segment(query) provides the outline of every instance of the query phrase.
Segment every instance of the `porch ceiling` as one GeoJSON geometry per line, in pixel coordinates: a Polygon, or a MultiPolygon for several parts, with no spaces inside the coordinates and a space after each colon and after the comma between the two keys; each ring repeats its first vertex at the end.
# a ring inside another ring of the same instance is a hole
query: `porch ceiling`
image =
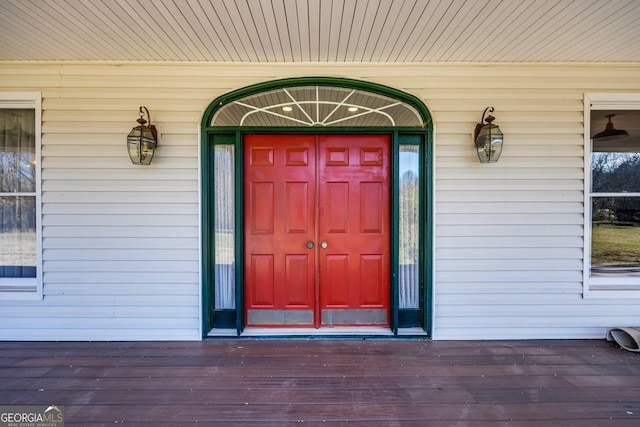
{"type": "Polygon", "coordinates": [[[0,60],[101,61],[130,61],[285,62],[357,62],[640,62],[640,0],[299,0],[1,0],[0,5],[0,60]]]}

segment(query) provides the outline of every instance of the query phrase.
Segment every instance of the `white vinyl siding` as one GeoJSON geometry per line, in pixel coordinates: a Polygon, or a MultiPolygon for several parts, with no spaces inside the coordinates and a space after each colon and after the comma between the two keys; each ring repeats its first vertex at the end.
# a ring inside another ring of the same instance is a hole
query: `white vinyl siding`
{"type": "Polygon", "coordinates": [[[297,64],[166,64],[0,63],[0,91],[41,91],[43,102],[42,166],[44,293],[42,301],[0,302],[0,339],[197,339],[201,338],[199,235],[199,124],[206,106],[218,96],[241,87],[278,78],[319,75],[345,77],[387,85],[420,97],[429,108],[435,122],[433,337],[437,339],[550,338],[604,338],[607,328],[635,324],[640,306],[636,299],[583,299],[584,177],[583,97],[585,92],[640,92],[640,66],[607,64],[591,65],[515,64],[448,65],[444,64],[297,64]],[[147,106],[159,133],[159,147],[151,167],[132,166],[126,151],[126,135],[135,124],[139,105],[147,106]],[[487,105],[495,107],[495,121],[505,134],[504,150],[497,164],[479,164],[471,134],[487,105]]]}

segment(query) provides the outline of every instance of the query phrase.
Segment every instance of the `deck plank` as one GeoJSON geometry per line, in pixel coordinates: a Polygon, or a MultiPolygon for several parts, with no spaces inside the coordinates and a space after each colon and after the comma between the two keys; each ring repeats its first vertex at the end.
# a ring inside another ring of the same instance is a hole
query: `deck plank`
{"type": "Polygon", "coordinates": [[[456,341],[438,342],[422,340],[268,340],[228,339],[196,342],[0,342],[0,404],[53,404],[64,406],[66,426],[133,425],[179,425],[262,426],[315,425],[457,427],[611,426],[622,427],[640,425],[640,355],[627,352],[604,340],[456,341]]]}

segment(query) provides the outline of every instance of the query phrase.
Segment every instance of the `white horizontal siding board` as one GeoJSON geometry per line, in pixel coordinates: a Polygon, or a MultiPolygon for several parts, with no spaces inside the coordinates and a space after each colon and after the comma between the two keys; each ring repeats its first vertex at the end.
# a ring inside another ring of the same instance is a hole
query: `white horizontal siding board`
{"type": "MultiPolygon", "coordinates": [[[[583,219],[582,214],[575,213],[563,214],[548,214],[540,215],[524,213],[524,214],[510,213],[512,214],[491,214],[492,224],[501,224],[499,226],[519,225],[522,226],[537,226],[541,225],[548,226],[556,225],[559,226],[579,224],[579,221],[583,219]]],[[[438,222],[439,230],[445,231],[442,227],[447,226],[467,226],[472,225],[476,226],[482,221],[482,217],[478,217],[475,213],[460,213],[458,214],[450,214],[442,217],[438,222]]]]}
{"type": "Polygon", "coordinates": [[[571,271],[555,270],[529,270],[507,271],[503,270],[497,271],[486,271],[482,270],[466,271],[449,271],[437,270],[435,279],[444,282],[472,282],[481,283],[502,282],[507,283],[521,281],[529,281],[532,276],[541,281],[549,280],[558,281],[569,281],[573,282],[581,280],[583,272],[575,270],[571,271]]]}
{"type": "MultiPolygon", "coordinates": [[[[42,126],[45,133],[80,133],[89,135],[93,132],[105,134],[110,134],[122,138],[123,132],[125,137],[135,125],[135,121],[124,122],[118,122],[119,124],[112,122],[103,122],[99,124],[95,123],[85,122],[62,121],[58,122],[44,121],[42,126]]],[[[184,134],[193,131],[193,123],[187,122],[179,122],[169,123],[165,122],[158,126],[157,125],[160,143],[164,134],[184,134]]],[[[154,120],[154,124],[159,123],[154,120]]]]}
{"type": "MultiPolygon", "coordinates": [[[[162,305],[158,301],[155,305],[147,306],[143,305],[129,306],[121,304],[117,304],[114,309],[114,318],[128,318],[137,323],[139,319],[156,319],[161,318],[169,312],[175,318],[181,318],[188,322],[191,326],[198,321],[198,318],[193,316],[193,312],[197,312],[198,305],[196,300],[196,304],[190,306],[188,305],[177,306],[171,305],[162,305]]],[[[158,327],[161,327],[161,323],[167,322],[158,322],[158,327]]]]}
{"type": "Polygon", "coordinates": [[[43,187],[43,191],[49,191],[53,192],[60,191],[73,192],[96,191],[100,192],[103,191],[133,192],[143,190],[147,192],[161,192],[166,191],[170,192],[187,191],[192,191],[194,186],[194,182],[187,180],[163,180],[161,186],[158,185],[158,181],[150,179],[141,179],[133,183],[127,180],[109,181],[107,182],[99,180],[48,180],[43,187]]]}
{"type": "MultiPolygon", "coordinates": [[[[131,307],[123,305],[101,307],[91,306],[85,306],[81,308],[74,308],[71,306],[64,306],[48,307],[37,310],[33,310],[29,317],[34,322],[40,321],[47,322],[46,318],[53,318],[60,319],[68,317],[71,310],[75,310],[76,314],[96,319],[123,318],[133,319],[140,318],[160,318],[168,312],[180,317],[187,318],[191,318],[193,312],[197,305],[193,306],[187,306],[161,305],[157,302],[153,302],[155,304],[148,309],[144,306],[139,306],[131,307]]],[[[3,307],[3,313],[0,317],[1,319],[25,315],[24,309],[10,308],[3,307]]]]}
{"type": "Polygon", "coordinates": [[[506,225],[500,224],[496,225],[489,220],[489,217],[478,216],[475,224],[465,225],[451,225],[447,226],[439,223],[437,227],[439,236],[460,237],[458,238],[473,237],[485,237],[514,236],[518,237],[539,236],[583,236],[583,226],[574,224],[552,225],[506,225]]]}
{"type": "MultiPolygon", "coordinates": [[[[478,171],[478,165],[477,154],[472,150],[465,150],[465,153],[460,156],[452,156],[436,155],[439,164],[443,167],[456,167],[473,168],[478,171]]],[[[576,170],[581,170],[583,159],[576,157],[545,157],[545,163],[539,166],[539,174],[544,175],[544,171],[548,168],[573,168],[576,170]]],[[[505,158],[510,157],[524,168],[535,168],[536,163],[540,164],[539,160],[532,156],[521,156],[519,157],[506,155],[508,148],[504,148],[505,158]]],[[[490,167],[485,164],[481,168],[487,169],[490,167]]],[[[495,169],[500,169],[503,167],[498,165],[495,169]]]]}
{"type": "Polygon", "coordinates": [[[0,305],[0,321],[18,317],[24,318],[28,316],[33,321],[39,320],[43,323],[47,323],[52,318],[58,319],[63,318],[72,318],[78,316],[93,318],[107,318],[114,317],[114,305],[104,305],[104,303],[98,306],[89,304],[77,307],[72,305],[60,306],[54,306],[48,305],[45,307],[32,308],[28,315],[23,307],[7,307],[0,305]]]}
{"type": "MultiPolygon", "coordinates": [[[[113,283],[122,284],[124,285],[134,283],[146,284],[154,287],[159,284],[171,284],[175,286],[182,284],[197,283],[198,277],[197,273],[185,272],[150,272],[142,269],[136,272],[77,272],[73,271],[63,272],[45,272],[45,278],[48,284],[56,284],[65,286],[70,285],[78,285],[90,293],[97,292],[101,284],[107,285],[113,283]]],[[[108,285],[103,288],[105,292],[112,292],[112,288],[108,285]]]]}
{"type": "MultiPolygon", "coordinates": [[[[468,306],[483,307],[492,307],[501,306],[507,307],[515,305],[519,305],[528,309],[522,310],[521,315],[525,317],[535,317],[541,315],[529,309],[530,302],[535,302],[537,306],[542,303],[545,299],[548,300],[545,305],[555,305],[559,307],[568,306],[578,306],[588,312],[590,304],[581,302],[582,297],[576,293],[566,294],[555,294],[550,298],[536,291],[535,287],[532,286],[536,281],[531,280],[527,282],[523,282],[523,289],[528,282],[530,293],[513,291],[513,293],[504,291],[500,293],[490,292],[475,292],[469,295],[469,298],[461,299],[461,297],[455,293],[439,293],[439,297],[445,305],[452,307],[464,307],[468,306]]],[[[493,284],[481,283],[474,283],[481,291],[486,285],[489,289],[493,284]]],[[[506,289],[509,283],[502,283],[506,289]]],[[[499,318],[499,310],[496,314],[499,318]]],[[[560,282],[559,280],[552,283],[560,282]]],[[[513,285],[516,290],[517,286],[513,285]]]]}
{"type": "Polygon", "coordinates": [[[88,167],[83,168],[69,169],[64,167],[48,168],[43,165],[42,175],[44,180],[69,179],[80,179],[84,178],[96,180],[107,180],[135,182],[137,180],[161,182],[168,179],[179,180],[185,180],[197,182],[197,169],[186,168],[184,164],[179,167],[174,167],[170,164],[165,165],[163,169],[155,168],[159,162],[154,161],[154,165],[141,174],[139,170],[129,168],[126,163],[118,161],[115,167],[110,169],[106,168],[101,168],[96,165],[92,168],[88,167]]]}
{"type": "MultiPolygon", "coordinates": [[[[89,134],[76,134],[65,137],[62,133],[58,135],[48,134],[43,144],[43,150],[47,156],[52,158],[61,157],[69,157],[73,160],[79,160],[76,158],[90,156],[95,157],[94,162],[97,166],[101,166],[106,160],[121,159],[127,160],[126,135],[124,141],[121,135],[111,134],[94,137],[89,134]]],[[[162,151],[164,157],[178,158],[177,164],[184,162],[183,158],[193,158],[195,163],[197,156],[197,149],[193,146],[193,142],[196,138],[196,134],[185,136],[161,131],[158,141],[158,153],[162,151]]],[[[122,133],[129,133],[133,125],[122,129],[122,133]]],[[[144,169],[153,170],[154,161],[152,167],[144,169]]],[[[79,163],[77,167],[82,167],[83,163],[79,163]]]]}
{"type": "Polygon", "coordinates": [[[497,191],[489,187],[484,191],[480,188],[476,188],[475,191],[461,191],[453,192],[439,191],[438,194],[440,202],[481,202],[485,203],[502,202],[508,203],[533,202],[547,203],[566,202],[579,202],[583,200],[583,196],[581,191],[572,191],[568,190],[564,191],[559,190],[549,191],[533,191],[503,190],[497,191]]]}
{"type": "Polygon", "coordinates": [[[184,272],[189,273],[198,272],[199,266],[197,261],[152,260],[137,260],[133,261],[123,260],[108,261],[98,260],[92,260],[88,261],[82,260],[64,261],[57,261],[45,260],[43,268],[50,272],[63,272],[71,270],[75,272],[106,272],[117,271],[121,273],[133,272],[134,273],[143,270],[152,270],[155,272],[160,272],[179,273],[184,272]]]}
{"type": "Polygon", "coordinates": [[[163,309],[167,307],[177,307],[175,306],[186,307],[192,311],[189,313],[185,313],[184,317],[193,317],[193,308],[198,307],[199,303],[198,295],[196,293],[192,294],[170,295],[160,295],[144,293],[145,294],[140,294],[116,295],[114,298],[114,305],[119,306],[134,307],[142,307],[147,306],[151,307],[156,306],[163,307],[163,309]]]}
{"type": "MultiPolygon", "coordinates": [[[[48,144],[43,147],[43,155],[52,158],[61,157],[72,161],[76,161],[79,167],[86,166],[87,158],[93,158],[95,163],[102,165],[105,161],[112,161],[112,159],[129,159],[126,148],[121,141],[116,141],[112,139],[109,143],[101,146],[73,145],[56,145],[48,144]]],[[[160,151],[165,157],[194,159],[194,162],[197,157],[197,148],[192,146],[185,146],[179,145],[173,146],[165,139],[169,138],[163,138],[163,140],[158,142],[158,148],[156,152],[159,158],[160,151]]]]}
{"type": "MultiPolygon", "coordinates": [[[[197,327],[198,318],[192,318],[174,317],[168,318],[158,314],[158,317],[144,317],[140,318],[124,317],[95,317],[91,319],[91,330],[104,329],[108,330],[131,329],[131,325],[135,325],[134,328],[142,328],[146,330],[168,328],[191,330],[197,327]]],[[[54,317],[47,324],[43,326],[43,319],[38,317],[22,317],[20,325],[17,329],[31,329],[40,328],[44,330],[51,329],[77,329],[77,319],[70,317],[54,317]]],[[[160,333],[154,333],[157,339],[162,339],[160,333]]],[[[101,332],[96,332],[98,338],[101,332]]]]}
{"type": "MultiPolygon", "coordinates": [[[[506,157],[532,157],[532,151],[543,152],[546,157],[556,157],[560,160],[561,157],[582,157],[584,151],[583,147],[576,145],[560,145],[563,143],[557,139],[546,139],[537,144],[524,142],[515,141],[517,135],[508,135],[512,136],[505,141],[510,145],[504,148],[502,155],[506,157]]],[[[475,154],[475,146],[471,140],[470,135],[454,135],[450,134],[449,140],[437,143],[439,148],[437,155],[442,158],[468,156],[469,152],[475,154]]]]}
{"type": "MultiPolygon", "coordinates": [[[[99,111],[104,113],[108,111],[119,112],[125,112],[122,98],[88,98],[85,93],[85,97],[67,98],[47,98],[47,102],[42,104],[46,111],[56,112],[58,114],[65,110],[70,111],[99,111]]],[[[155,120],[155,113],[163,111],[188,112],[196,115],[202,112],[207,106],[207,98],[202,96],[203,99],[176,99],[170,104],[165,103],[169,99],[164,94],[160,97],[155,97],[145,100],[145,104],[155,120]]],[[[137,119],[136,115],[137,111],[134,109],[128,113],[130,118],[137,119]]],[[[134,99],[126,100],[127,104],[133,103],[134,99]]],[[[132,126],[135,121],[133,119],[132,126]]],[[[94,135],[98,137],[101,135],[94,135]]]]}
{"type": "Polygon", "coordinates": [[[44,235],[45,238],[81,238],[85,239],[114,238],[144,238],[150,236],[162,236],[165,238],[199,238],[198,228],[194,226],[183,227],[177,226],[154,227],[150,226],[90,226],[61,227],[47,227],[47,231],[44,235]]]}
{"type": "MultiPolygon", "coordinates": [[[[76,237],[43,237],[43,249],[53,248],[74,249],[80,250],[104,248],[108,249],[125,248],[132,248],[145,249],[151,247],[166,249],[176,248],[177,249],[190,249],[197,245],[197,237],[190,238],[180,237],[174,238],[161,236],[137,238],[129,237],[124,238],[110,237],[86,237],[80,238],[76,237]]],[[[43,234],[46,236],[46,230],[43,234]]]]}
{"type": "Polygon", "coordinates": [[[563,236],[577,236],[581,237],[583,234],[582,226],[578,225],[518,225],[489,225],[478,222],[473,225],[457,225],[445,226],[438,223],[438,236],[445,237],[457,237],[463,239],[467,237],[472,238],[476,237],[485,238],[487,242],[502,237],[517,237],[526,238],[530,237],[547,236],[551,238],[563,236]]]}
{"type": "Polygon", "coordinates": [[[476,250],[508,247],[515,248],[531,248],[531,250],[543,250],[548,247],[571,248],[578,248],[582,247],[582,236],[566,236],[562,237],[554,236],[534,236],[536,237],[529,236],[525,237],[521,236],[499,236],[492,238],[488,238],[484,236],[469,236],[462,238],[455,236],[440,236],[438,227],[435,232],[438,237],[439,247],[446,248],[476,248],[476,250]]]}
{"type": "MultiPolygon", "coordinates": [[[[584,184],[581,180],[568,179],[561,181],[554,179],[545,179],[542,177],[539,179],[523,179],[519,181],[514,180],[494,179],[488,179],[485,181],[487,189],[491,188],[491,191],[540,191],[544,190],[555,191],[569,191],[584,190],[584,184]]],[[[469,183],[463,179],[453,180],[455,179],[442,179],[438,181],[438,192],[443,193],[449,191],[466,191],[469,187],[469,183]]]]}
{"type": "MultiPolygon", "coordinates": [[[[606,318],[592,317],[585,315],[581,317],[575,316],[551,316],[538,319],[534,317],[529,318],[522,316],[516,317],[477,317],[474,328],[483,329],[500,328],[507,324],[514,328],[530,327],[535,318],[536,327],[540,329],[551,328],[584,328],[584,329],[601,327],[603,321],[612,320],[611,318],[606,318]]],[[[459,318],[452,318],[444,317],[442,320],[442,326],[448,328],[453,328],[466,327],[461,323],[459,318]]],[[[632,315],[616,317],[624,324],[633,324],[637,317],[632,315]]]]}
{"type": "Polygon", "coordinates": [[[516,339],[520,340],[533,339],[590,339],[604,337],[608,331],[607,327],[589,328],[583,326],[572,328],[569,327],[541,328],[530,323],[516,328],[504,327],[500,327],[486,328],[482,327],[456,328],[447,328],[447,334],[438,334],[436,339],[441,340],[472,340],[482,336],[486,339],[516,339]]]}
{"type": "Polygon", "coordinates": [[[185,203],[198,203],[197,191],[189,192],[124,192],[88,192],[53,192],[43,195],[43,203],[84,203],[88,204],[95,203],[138,203],[142,204],[149,203],[161,203],[170,197],[172,201],[178,204],[185,203]]]}
{"type": "MultiPolygon", "coordinates": [[[[537,99],[532,97],[514,98],[501,98],[501,111],[496,111],[496,114],[503,112],[545,112],[550,115],[556,112],[570,112],[574,113],[580,109],[583,105],[581,99],[565,100],[561,103],[555,102],[549,96],[544,99],[537,99]]],[[[487,106],[487,100],[477,97],[466,99],[462,104],[459,99],[439,96],[440,97],[430,100],[429,106],[435,110],[444,112],[455,111],[475,111],[477,115],[476,119],[480,121],[482,112],[487,106]]]]}
{"type": "MultiPolygon", "coordinates": [[[[506,179],[504,180],[519,179],[529,180],[533,179],[550,180],[554,179],[558,180],[569,179],[573,180],[584,178],[582,169],[574,168],[576,169],[559,168],[555,167],[551,168],[543,167],[545,168],[523,167],[524,168],[506,167],[497,168],[485,167],[483,173],[483,179],[489,180],[506,179]]],[[[472,167],[468,167],[464,168],[451,166],[447,167],[440,165],[438,167],[438,177],[450,180],[473,180],[478,179],[478,175],[475,169],[479,166],[474,163],[472,167]]]]}
{"type": "Polygon", "coordinates": [[[168,204],[156,204],[148,203],[143,206],[135,203],[125,204],[113,204],[97,203],[87,204],[77,203],[53,204],[49,203],[44,205],[42,211],[44,215],[64,215],[68,214],[77,215],[101,215],[107,213],[118,215],[125,215],[146,214],[149,212],[163,212],[164,208],[169,213],[175,215],[198,215],[198,203],[176,205],[168,204]]]}
{"type": "Polygon", "coordinates": [[[48,278],[49,283],[87,284],[87,286],[91,286],[95,284],[122,283],[131,283],[131,282],[148,284],[167,283],[176,283],[189,284],[197,282],[198,272],[193,270],[184,272],[176,271],[151,271],[144,266],[145,262],[141,261],[138,266],[138,269],[133,271],[78,271],[72,270],[56,272],[56,271],[45,272],[48,278]]]}
{"type": "Polygon", "coordinates": [[[49,249],[45,250],[43,256],[46,261],[68,261],[72,259],[76,261],[121,261],[134,259],[141,262],[150,261],[191,261],[198,258],[198,249],[174,249],[169,250],[163,249],[147,249],[143,251],[135,249],[104,249],[86,249],[82,251],[78,251],[73,249],[49,249]]]}
{"type": "MultiPolygon", "coordinates": [[[[484,295],[494,295],[501,296],[506,294],[511,295],[524,295],[526,299],[535,296],[543,296],[548,299],[553,295],[559,294],[564,295],[569,294],[574,295],[578,293],[582,287],[582,283],[566,281],[561,282],[547,281],[545,282],[525,281],[514,283],[482,283],[481,286],[477,283],[452,283],[448,284],[446,291],[438,292],[438,298],[441,299],[445,295],[452,297],[446,300],[447,304],[440,307],[439,310],[452,310],[453,313],[459,310],[459,304],[452,303],[451,301],[470,293],[473,294],[481,293],[484,295]]],[[[474,303],[467,305],[465,300],[465,307],[473,306],[484,309],[485,303],[479,305],[474,303]]],[[[574,306],[565,301],[560,304],[574,306]]]]}
{"type": "Polygon", "coordinates": [[[197,229],[198,225],[198,215],[171,215],[167,214],[159,215],[152,215],[148,213],[144,215],[90,215],[92,216],[68,214],[63,216],[57,215],[44,215],[42,224],[51,230],[55,227],[67,227],[63,230],[68,230],[68,227],[85,227],[89,226],[96,227],[98,226],[103,227],[115,226],[128,227],[136,226],[151,227],[193,227],[197,229]]]}
{"type": "Polygon", "coordinates": [[[55,334],[60,341],[97,341],[101,340],[108,341],[139,341],[160,340],[164,341],[173,340],[201,340],[200,334],[196,332],[192,332],[192,328],[188,328],[186,335],[184,328],[175,328],[159,327],[154,329],[144,328],[139,329],[135,327],[135,322],[129,322],[128,326],[122,327],[121,323],[109,329],[92,329],[88,328],[80,329],[76,328],[68,329],[59,328],[54,325],[47,329],[43,328],[32,329],[16,328],[7,327],[6,329],[0,330],[0,340],[15,340],[17,336],[22,340],[38,341],[43,339],[42,336],[55,334]]]}
{"type": "MultiPolygon", "coordinates": [[[[580,321],[584,321],[583,317],[611,317],[612,306],[595,305],[589,306],[567,306],[565,302],[561,304],[549,304],[545,310],[548,317],[553,318],[564,318],[568,316],[576,316],[580,321]]],[[[523,307],[525,310],[528,304],[522,304],[497,305],[485,304],[481,306],[465,306],[469,314],[482,318],[494,317],[493,313],[499,311],[503,317],[513,317],[517,318],[522,316],[523,307]]],[[[616,304],[617,314],[624,316],[632,316],[637,315],[635,304],[616,304]]],[[[456,308],[450,307],[442,311],[442,316],[456,318],[456,308]]]]}
{"type": "MultiPolygon", "coordinates": [[[[199,290],[197,286],[192,283],[166,282],[143,282],[129,274],[130,280],[119,283],[106,283],[98,282],[92,283],[80,282],[80,283],[61,281],[50,281],[45,287],[45,292],[46,296],[57,296],[62,298],[66,295],[75,295],[90,300],[93,298],[104,299],[104,303],[109,305],[109,298],[120,295],[126,296],[135,295],[156,295],[161,294],[165,296],[182,295],[199,295],[199,290]]],[[[165,314],[170,318],[171,313],[165,314]]],[[[61,276],[54,276],[54,279],[61,276]]],[[[73,299],[69,304],[73,304],[73,299]]]]}
{"type": "Polygon", "coordinates": [[[527,271],[531,272],[548,271],[573,271],[581,268],[582,262],[578,259],[546,259],[542,258],[530,259],[515,259],[508,256],[505,256],[498,259],[486,257],[471,260],[467,259],[463,260],[454,259],[444,260],[439,258],[436,262],[436,270],[442,272],[457,272],[492,271],[502,270],[507,272],[514,271],[527,271]]]}
{"type": "MultiPolygon", "coordinates": [[[[437,214],[472,212],[479,214],[512,214],[517,213],[522,214],[527,213],[539,214],[576,213],[583,214],[583,204],[579,202],[557,202],[553,203],[523,202],[516,203],[500,202],[480,202],[470,203],[463,200],[458,202],[439,202],[435,208],[437,214]]],[[[440,192],[436,193],[439,197],[440,192]]]]}
{"type": "Polygon", "coordinates": [[[549,259],[564,259],[570,262],[574,262],[581,259],[583,253],[581,248],[575,247],[548,247],[543,250],[532,250],[528,247],[501,247],[493,248],[489,251],[479,251],[474,248],[455,248],[439,248],[438,252],[437,263],[446,260],[454,260],[462,262],[469,259],[513,260],[522,259],[530,260],[549,259]]]}

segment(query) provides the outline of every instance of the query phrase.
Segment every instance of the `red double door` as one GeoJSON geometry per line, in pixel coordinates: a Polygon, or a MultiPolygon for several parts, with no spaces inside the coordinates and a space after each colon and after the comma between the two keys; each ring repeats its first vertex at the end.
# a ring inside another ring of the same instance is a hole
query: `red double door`
{"type": "Polygon", "coordinates": [[[253,326],[389,325],[390,274],[389,137],[385,135],[246,135],[244,139],[245,289],[246,325],[253,326]]]}

